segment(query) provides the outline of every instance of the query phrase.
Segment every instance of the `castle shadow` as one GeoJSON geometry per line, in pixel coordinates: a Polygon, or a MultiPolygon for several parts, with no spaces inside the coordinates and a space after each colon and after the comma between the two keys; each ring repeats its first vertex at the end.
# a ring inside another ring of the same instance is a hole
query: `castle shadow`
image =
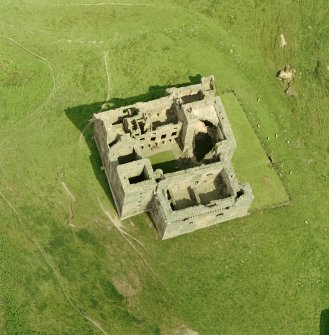
{"type": "Polygon", "coordinates": [[[113,109],[139,102],[144,102],[163,97],[167,88],[174,87],[182,87],[200,83],[202,76],[199,74],[194,76],[189,76],[189,81],[181,84],[174,85],[154,86],[150,86],[148,92],[140,95],[124,98],[113,98],[107,102],[98,102],[67,108],[65,112],[68,118],[82,134],[87,144],[90,151],[90,157],[89,157],[95,176],[110,200],[113,206],[115,205],[105,173],[101,168],[103,164],[95,142],[93,138],[93,131],[92,127],[88,125],[93,116],[93,114],[98,112],[103,109],[113,109]]]}
{"type": "Polygon", "coordinates": [[[148,92],[146,93],[131,97],[123,98],[112,98],[109,102],[105,104],[106,109],[111,109],[129,105],[134,104],[138,102],[144,102],[160,98],[164,96],[167,88],[177,87],[182,87],[200,83],[202,76],[198,74],[194,76],[189,76],[189,82],[185,82],[180,84],[172,85],[164,85],[162,86],[158,85],[154,86],[150,86],[148,92]]]}
{"type": "Polygon", "coordinates": [[[320,320],[320,335],[329,335],[329,309],[328,309],[321,311],[320,320]]]}

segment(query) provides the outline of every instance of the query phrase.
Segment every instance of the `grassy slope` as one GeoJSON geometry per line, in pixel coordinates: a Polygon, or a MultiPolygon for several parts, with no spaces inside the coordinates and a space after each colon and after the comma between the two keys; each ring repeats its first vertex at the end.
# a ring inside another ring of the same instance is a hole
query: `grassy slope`
{"type": "Polygon", "coordinates": [[[12,111],[15,111],[15,118],[24,116],[39,106],[45,99],[51,88],[51,83],[47,67],[41,60],[36,61],[34,56],[23,50],[18,51],[16,46],[11,42],[5,39],[1,39],[0,44],[0,70],[1,94],[2,100],[0,120],[1,124],[7,124],[13,121],[12,111]],[[30,90],[25,90],[28,84],[30,90]]]}
{"type": "Polygon", "coordinates": [[[153,6],[50,6],[40,1],[14,3],[8,0],[1,3],[0,33],[10,37],[47,59],[51,66],[5,40],[1,38],[1,62],[13,58],[17,64],[0,83],[8,88],[0,91],[1,99],[10,109],[10,119],[1,123],[0,166],[0,192],[16,209],[15,213],[2,197],[0,204],[1,256],[0,276],[1,300],[0,326],[9,334],[95,334],[100,332],[71,306],[94,319],[110,334],[171,334],[174,327],[185,324],[204,334],[318,334],[321,311],[328,308],[328,207],[328,141],[327,122],[328,73],[325,68],[328,52],[326,13],[329,9],[326,2],[318,1],[314,4],[289,2],[268,3],[229,1],[219,3],[207,1],[180,1],[180,5],[162,2],[153,6]],[[138,253],[109,222],[98,204],[113,212],[108,200],[109,192],[89,127],[79,143],[80,132],[106,96],[106,79],[103,60],[103,51],[109,51],[112,103],[116,105],[160,95],[166,85],[186,82],[191,75],[215,73],[220,92],[234,88],[254,126],[260,124],[257,134],[264,142],[267,136],[279,135],[277,141],[267,141],[265,148],[282,171],[284,183],[293,199],[291,206],[262,211],[249,217],[161,243],[146,215],[124,223],[131,234],[143,243],[147,251],[135,243],[138,253]],[[282,86],[272,75],[286,61],[301,71],[297,83],[298,97],[288,99],[282,95],[282,86]],[[17,67],[26,76],[24,96],[31,97],[40,89],[24,111],[21,104],[14,103],[8,80],[15,85],[17,67]],[[284,51],[278,47],[278,34],[282,31],[287,35],[288,45],[284,51]],[[66,193],[61,182],[65,182],[75,197],[75,201],[66,193]],[[56,86],[52,92],[51,69],[55,70],[56,86]],[[47,93],[51,94],[44,105],[35,110],[47,93]],[[37,81],[30,78],[38,70],[37,81]],[[71,298],[65,297],[58,283],[71,298]],[[67,227],[69,217],[74,227],[67,227]]]}
{"type": "Polygon", "coordinates": [[[255,199],[252,205],[252,209],[260,209],[278,205],[289,202],[289,198],[279,177],[270,162],[264,150],[246,116],[233,93],[222,94],[222,100],[230,121],[237,143],[237,148],[233,159],[233,163],[240,182],[247,182],[251,185],[255,199]]]}

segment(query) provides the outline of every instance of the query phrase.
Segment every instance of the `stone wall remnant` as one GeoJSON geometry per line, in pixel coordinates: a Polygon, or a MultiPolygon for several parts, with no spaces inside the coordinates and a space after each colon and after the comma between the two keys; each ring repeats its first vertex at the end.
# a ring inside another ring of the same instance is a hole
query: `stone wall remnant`
{"type": "Polygon", "coordinates": [[[239,184],[231,162],[236,146],[236,141],[222,103],[220,97],[216,95],[213,76],[201,78],[201,83],[184,87],[166,89],[166,97],[146,102],[140,102],[136,104],[94,114],[93,118],[95,139],[100,153],[119,217],[123,219],[145,212],[149,212],[161,238],[166,239],[207,227],[218,223],[247,215],[254,196],[249,184],[239,184]],[[172,171],[164,171],[152,165],[152,156],[169,151],[174,159],[167,163],[174,166],[172,171]]]}

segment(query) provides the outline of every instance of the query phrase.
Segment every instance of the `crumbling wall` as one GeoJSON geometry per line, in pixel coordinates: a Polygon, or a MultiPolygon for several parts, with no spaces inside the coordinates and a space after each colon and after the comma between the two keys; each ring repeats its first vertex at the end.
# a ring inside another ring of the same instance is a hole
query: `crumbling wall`
{"type": "Polygon", "coordinates": [[[209,206],[198,206],[182,210],[175,213],[175,215],[170,215],[165,209],[164,203],[158,196],[153,204],[151,215],[162,239],[166,239],[170,238],[214,225],[223,222],[228,221],[234,218],[242,217],[248,215],[249,208],[253,200],[253,195],[249,184],[240,185],[240,189],[243,193],[239,197],[233,196],[223,199],[217,205],[209,206]]]}
{"type": "Polygon", "coordinates": [[[239,185],[234,175],[232,166],[221,163],[193,168],[187,171],[184,176],[184,170],[167,176],[159,182],[155,199],[152,206],[151,215],[160,234],[163,239],[169,238],[175,236],[213,225],[217,223],[226,221],[236,217],[241,217],[247,215],[250,206],[253,200],[253,195],[249,184],[239,185]],[[183,209],[177,209],[173,208],[173,201],[182,199],[174,198],[181,194],[185,199],[187,195],[187,188],[193,204],[183,209]],[[219,177],[222,184],[223,192],[222,193],[214,181],[219,177]],[[203,196],[209,192],[210,198],[205,202],[203,196]]]}
{"type": "Polygon", "coordinates": [[[236,146],[236,141],[220,98],[216,96],[213,76],[202,78],[200,84],[184,87],[166,89],[167,96],[156,100],[127,106],[96,114],[93,118],[96,143],[102,158],[105,171],[120,218],[126,218],[148,210],[162,239],[169,238],[248,214],[248,210],[253,200],[252,190],[248,184],[240,185],[236,178],[231,162],[236,146]],[[159,170],[154,171],[148,157],[152,153],[175,148],[180,154],[175,161],[180,166],[179,171],[164,174],[159,170]],[[206,150],[197,158],[198,144],[207,145],[206,150]],[[206,135],[206,143],[202,134],[206,135]]]}
{"type": "Polygon", "coordinates": [[[140,144],[143,150],[146,147],[150,147],[157,146],[163,144],[167,143],[165,142],[176,140],[180,135],[182,125],[183,124],[180,123],[176,124],[171,124],[165,125],[158,127],[155,131],[151,131],[143,135],[138,139],[142,142],[140,144]]]}
{"type": "Polygon", "coordinates": [[[123,190],[123,196],[119,202],[119,211],[120,217],[125,218],[147,211],[151,210],[151,205],[156,187],[156,184],[152,167],[149,159],[142,159],[137,161],[131,162],[117,167],[118,178],[116,184],[120,183],[123,190]]]}

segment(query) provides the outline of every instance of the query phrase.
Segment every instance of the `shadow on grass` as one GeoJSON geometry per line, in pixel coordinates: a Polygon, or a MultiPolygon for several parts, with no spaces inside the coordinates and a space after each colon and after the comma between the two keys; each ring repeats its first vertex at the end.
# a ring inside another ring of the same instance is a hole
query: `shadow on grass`
{"type": "Polygon", "coordinates": [[[101,168],[103,164],[97,148],[96,143],[93,138],[93,130],[91,125],[89,125],[90,119],[92,118],[93,114],[99,112],[102,104],[102,102],[94,102],[96,103],[89,104],[68,108],[65,111],[66,115],[75,126],[79,129],[83,136],[87,144],[90,151],[90,155],[89,157],[93,170],[95,176],[113,205],[114,205],[114,201],[106,178],[105,172],[101,168]]]}
{"type": "MultiPolygon", "coordinates": [[[[92,127],[86,127],[91,119],[94,113],[98,113],[101,109],[104,102],[96,102],[94,103],[67,108],[65,112],[70,121],[76,126],[83,135],[90,151],[90,160],[95,176],[110,200],[113,206],[114,206],[113,198],[106,177],[105,172],[101,170],[102,161],[95,142],[93,139],[93,131],[92,127]]],[[[194,76],[190,76],[188,82],[182,84],[158,86],[150,86],[147,93],[131,97],[123,98],[113,98],[106,103],[106,109],[113,109],[139,102],[144,102],[162,97],[164,96],[167,88],[172,87],[184,87],[193,84],[197,84],[201,82],[201,75],[199,74],[194,76]]]]}
{"type": "Polygon", "coordinates": [[[329,309],[328,309],[321,311],[320,320],[320,335],[329,335],[329,309]]]}

